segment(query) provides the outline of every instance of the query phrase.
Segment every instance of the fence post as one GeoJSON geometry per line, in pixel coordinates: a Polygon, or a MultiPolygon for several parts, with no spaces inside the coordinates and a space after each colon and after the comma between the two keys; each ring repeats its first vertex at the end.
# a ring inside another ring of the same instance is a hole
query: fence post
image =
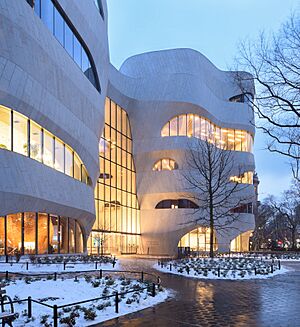
{"type": "Polygon", "coordinates": [[[58,280],[57,279],[57,272],[54,272],[54,281],[58,280]]]}
{"type": "Polygon", "coordinates": [[[172,271],[172,264],[170,262],[170,271],[172,271]]]}
{"type": "Polygon", "coordinates": [[[141,275],[141,280],[143,283],[144,279],[144,272],[142,270],[141,275]]]}
{"type": "Polygon", "coordinates": [[[9,274],[8,271],[6,271],[5,276],[6,276],[6,280],[10,279],[9,278],[9,274]]]}
{"type": "Polygon", "coordinates": [[[98,264],[97,260],[96,262],[95,260],[95,270],[97,270],[98,264]]]}
{"type": "Polygon", "coordinates": [[[119,295],[118,297],[118,292],[116,292],[115,295],[115,313],[119,313],[119,298],[118,300],[119,295]]]}
{"type": "Polygon", "coordinates": [[[103,273],[102,274],[102,269],[100,269],[99,272],[99,278],[102,279],[103,273]]]}
{"type": "Polygon", "coordinates": [[[279,259],[278,261],[278,268],[280,271],[281,267],[281,263],[279,259]]]}
{"type": "Polygon", "coordinates": [[[31,296],[29,296],[28,299],[28,318],[31,318],[32,316],[32,305],[31,296]]]}
{"type": "Polygon", "coordinates": [[[220,277],[220,267],[218,267],[218,277],[220,277]]]}
{"type": "Polygon", "coordinates": [[[67,269],[66,268],[66,262],[64,260],[63,265],[63,270],[67,269]]]}
{"type": "Polygon", "coordinates": [[[57,305],[54,305],[53,308],[53,315],[54,327],[58,327],[58,314],[57,305]]]}
{"type": "Polygon", "coordinates": [[[29,263],[27,261],[26,264],[26,270],[28,270],[29,263]]]}
{"type": "Polygon", "coordinates": [[[155,283],[153,283],[152,286],[152,296],[155,297],[155,283]]]}

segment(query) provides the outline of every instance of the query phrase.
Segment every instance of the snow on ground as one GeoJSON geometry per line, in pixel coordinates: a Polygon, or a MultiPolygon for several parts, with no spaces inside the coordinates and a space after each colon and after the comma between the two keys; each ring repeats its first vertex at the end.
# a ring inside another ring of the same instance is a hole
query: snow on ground
{"type": "MultiPolygon", "coordinates": [[[[91,263],[75,263],[77,264],[71,262],[67,263],[64,270],[64,263],[50,264],[41,264],[35,263],[37,264],[28,263],[28,270],[26,270],[26,263],[6,263],[0,262],[0,271],[2,272],[9,271],[7,272],[30,273],[51,273],[58,272],[56,273],[65,272],[75,272],[96,270],[95,263],[89,262],[91,263]]],[[[118,260],[113,268],[113,264],[108,262],[106,263],[97,263],[97,269],[108,270],[119,270],[120,268],[119,262],[118,260]]]]}
{"type": "Polygon", "coordinates": [[[157,263],[153,267],[161,272],[201,279],[211,279],[234,280],[264,279],[288,272],[290,270],[284,267],[279,270],[275,264],[273,267],[273,273],[269,272],[272,270],[270,267],[271,263],[253,259],[245,258],[216,258],[212,259],[206,258],[199,258],[195,259],[181,259],[183,260],[165,262],[163,267],[157,263]],[[254,266],[256,266],[258,274],[255,276],[254,266]],[[220,278],[218,275],[218,267],[220,267],[220,278]],[[171,265],[171,271],[170,268],[170,263],[171,265]]]}
{"type": "MultiPolygon", "coordinates": [[[[71,279],[67,279],[54,281],[45,279],[33,281],[27,278],[27,280],[16,280],[5,287],[8,295],[14,299],[23,299],[29,296],[36,300],[52,305],[56,304],[61,305],[114,294],[115,291],[124,292],[130,289],[135,289],[135,292],[120,296],[121,300],[119,304],[119,313],[115,314],[115,297],[110,298],[87,303],[70,309],[58,309],[59,317],[59,326],[69,326],[63,322],[75,316],[76,324],[71,326],[86,326],[98,323],[155,305],[166,300],[170,293],[168,290],[162,289],[156,291],[156,296],[154,297],[146,290],[140,290],[140,288],[146,287],[146,284],[135,280],[131,280],[121,277],[114,279],[110,276],[100,279],[93,277],[86,276],[85,278],[78,278],[78,283],[71,279]],[[87,317],[94,318],[89,320],[87,317]]],[[[14,326],[22,327],[25,326],[31,327],[42,326],[52,326],[52,309],[32,302],[32,311],[34,320],[28,318],[26,314],[27,306],[27,302],[20,304],[15,304],[15,312],[21,313],[19,318],[14,321],[14,326]]]]}

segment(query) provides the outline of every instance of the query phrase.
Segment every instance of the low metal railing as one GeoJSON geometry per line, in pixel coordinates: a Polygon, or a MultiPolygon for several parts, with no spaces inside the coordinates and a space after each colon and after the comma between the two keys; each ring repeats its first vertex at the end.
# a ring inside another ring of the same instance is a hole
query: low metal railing
{"type": "MultiPolygon", "coordinates": [[[[101,300],[106,300],[110,298],[114,298],[115,312],[119,314],[119,307],[120,297],[127,294],[132,293],[137,291],[137,289],[131,289],[124,292],[115,291],[114,294],[85,300],[66,304],[60,305],[52,305],[33,299],[30,295],[28,298],[24,299],[13,300],[12,303],[18,303],[27,302],[27,310],[28,318],[32,318],[33,315],[32,310],[32,303],[44,306],[52,310],[53,314],[53,327],[58,327],[58,317],[59,319],[58,310],[60,309],[73,306],[101,300]]],[[[160,276],[142,271],[115,270],[103,270],[101,269],[97,271],[101,280],[103,277],[104,273],[128,274],[137,275],[141,276],[140,281],[145,282],[145,276],[148,276],[152,278],[155,278],[155,282],[150,282],[148,286],[143,287],[139,287],[138,290],[142,291],[147,289],[154,298],[156,294],[156,288],[160,286],[160,276]]],[[[5,279],[9,280],[18,276],[29,276],[29,274],[21,273],[11,273],[7,271],[5,273],[5,279]]],[[[30,274],[30,276],[36,276],[43,277],[53,275],[56,281],[57,276],[65,274],[69,272],[65,272],[57,273],[56,272],[51,274],[47,273],[39,274],[30,274]]],[[[86,270],[79,273],[82,274],[86,273],[86,270]]],[[[75,278],[79,275],[75,273],[75,278]]],[[[74,273],[72,272],[72,273],[74,277],[74,273]]],[[[92,271],[95,272],[96,270],[92,271]]]]}

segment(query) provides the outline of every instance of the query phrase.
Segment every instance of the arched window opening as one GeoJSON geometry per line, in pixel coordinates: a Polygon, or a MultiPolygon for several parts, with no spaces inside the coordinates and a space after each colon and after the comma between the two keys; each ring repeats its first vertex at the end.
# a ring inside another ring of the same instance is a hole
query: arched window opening
{"type": "MultiPolygon", "coordinates": [[[[210,228],[206,227],[199,227],[184,235],[180,240],[178,244],[178,254],[181,255],[186,255],[195,254],[201,252],[208,252],[210,249],[210,228]]],[[[218,250],[218,245],[216,236],[215,231],[213,236],[214,242],[214,251],[218,250]]]]}
{"type": "Polygon", "coordinates": [[[227,128],[222,128],[214,124],[209,120],[195,114],[183,114],[174,117],[161,129],[161,137],[180,136],[194,137],[196,138],[213,143],[217,147],[226,150],[240,151],[247,152],[252,152],[253,144],[253,136],[248,131],[231,129],[227,128]]]}
{"type": "Polygon", "coordinates": [[[254,97],[253,96],[251,93],[244,93],[242,94],[236,95],[230,98],[229,99],[230,102],[249,103],[253,102],[254,97]]]}
{"type": "Polygon", "coordinates": [[[243,233],[242,233],[232,240],[230,244],[230,251],[233,252],[245,252],[250,250],[251,244],[251,240],[250,240],[253,234],[253,231],[251,230],[243,233]]]}
{"type": "Polygon", "coordinates": [[[186,199],[175,199],[173,200],[163,200],[158,203],[155,208],[158,209],[187,209],[185,208],[192,209],[198,209],[199,207],[199,206],[190,200],[186,199]]]}
{"type": "Polygon", "coordinates": [[[153,167],[153,171],[171,170],[179,169],[178,168],[178,166],[176,162],[172,159],[165,158],[157,161],[153,167]]]}
{"type": "Polygon", "coordinates": [[[244,213],[253,214],[253,206],[252,202],[244,204],[243,204],[230,210],[232,214],[233,213],[244,213]]]}

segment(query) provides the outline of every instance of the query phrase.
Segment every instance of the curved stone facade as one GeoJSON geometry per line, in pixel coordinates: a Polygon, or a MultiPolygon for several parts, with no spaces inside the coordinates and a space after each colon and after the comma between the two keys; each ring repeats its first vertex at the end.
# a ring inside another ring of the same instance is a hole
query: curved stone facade
{"type": "MultiPolygon", "coordinates": [[[[11,132],[11,146],[5,147],[0,141],[0,217],[18,214],[24,223],[25,216],[30,220],[34,213],[48,214],[64,222],[63,216],[80,223],[84,250],[93,225],[93,232],[97,234],[118,234],[107,252],[136,253],[155,255],[176,255],[179,241],[185,234],[201,226],[201,221],[197,224],[189,223],[191,208],[183,209],[181,205],[176,210],[178,200],[188,198],[192,195],[181,175],[186,169],[185,160],[189,145],[194,143],[197,136],[179,133],[174,136],[163,134],[162,130],[175,116],[192,115],[215,126],[243,134],[247,140],[247,146],[235,146],[233,176],[237,176],[240,167],[251,176],[255,169],[254,157],[250,150],[255,131],[253,124],[253,112],[247,103],[238,102],[239,88],[234,79],[234,72],[221,71],[199,52],[188,49],[178,49],[152,52],[128,58],[118,72],[109,62],[107,31],[107,1],[35,0],[0,0],[0,105],[22,115],[28,120],[27,133],[20,150],[14,151],[15,133],[11,132]],[[41,149],[45,148],[44,144],[46,131],[52,135],[53,142],[54,163],[56,154],[56,139],[63,152],[64,168],[44,164],[43,152],[40,159],[33,160],[30,154],[31,126],[38,123],[41,136],[41,149]],[[107,110],[108,114],[117,106],[116,121],[123,115],[126,122],[128,136],[121,132],[119,123],[106,124],[106,129],[111,135],[105,135],[105,98],[110,98],[114,104],[107,110]],[[72,172],[66,168],[66,147],[71,149],[72,156],[77,155],[84,170],[85,183],[72,172]],[[100,171],[99,166],[99,140],[104,131],[104,140],[110,145],[109,151],[115,155],[114,160],[109,152],[103,157],[100,149],[100,171]],[[161,169],[153,167],[163,158],[169,162],[161,169]],[[169,203],[170,208],[163,207],[155,210],[157,203],[169,203]],[[99,182],[96,191],[96,223],[94,192],[99,177],[99,182]],[[110,169],[106,172],[106,164],[101,166],[101,160],[106,162],[110,169]],[[125,182],[124,168],[129,176],[125,182]],[[111,208],[115,208],[115,216],[111,215],[111,208]],[[105,216],[109,217],[109,229],[106,220],[105,216]],[[168,168],[172,161],[174,170],[168,168]]],[[[252,230],[254,226],[254,214],[243,213],[236,230],[225,237],[216,233],[219,250],[228,250],[230,243],[238,234],[252,230]]],[[[247,196],[255,201],[254,186],[250,184],[241,191],[241,197],[247,196]]],[[[15,125],[19,123],[12,113],[10,124],[18,129],[15,125]]],[[[254,85],[247,85],[248,94],[254,94],[254,85]]],[[[93,250],[93,237],[89,246],[93,250]]],[[[62,244],[68,244],[62,238],[62,244]]]]}
{"type": "Polygon", "coordinates": [[[86,239],[90,232],[95,216],[93,195],[99,171],[98,152],[98,143],[104,124],[104,105],[107,88],[109,62],[107,32],[107,13],[106,2],[103,0],[104,20],[101,16],[93,0],[81,2],[64,0],[54,1],[59,5],[62,15],[66,17],[88,49],[93,60],[101,88],[101,93],[94,87],[64,48],[26,0],[0,1],[0,104],[22,114],[40,125],[74,149],[81,159],[90,177],[90,185],[86,185],[53,169],[22,155],[0,149],[1,164],[0,203],[0,216],[21,212],[45,212],[77,219],[80,223],[86,239]]]}
{"type": "MultiPolygon", "coordinates": [[[[230,102],[229,99],[239,94],[239,89],[234,80],[234,73],[220,71],[208,60],[198,52],[188,49],[176,49],[149,53],[132,57],[125,61],[119,72],[111,66],[108,96],[127,110],[131,121],[137,177],[137,189],[141,212],[141,238],[142,244],[140,252],[144,254],[161,255],[176,255],[178,243],[182,236],[202,224],[187,223],[191,220],[191,209],[155,209],[156,204],[165,199],[179,199],[193,194],[187,192],[188,186],[181,173],[186,169],[185,162],[189,144],[194,142],[194,137],[180,136],[162,137],[161,133],[163,126],[175,116],[183,114],[196,114],[223,128],[242,130],[248,132],[254,137],[253,116],[252,110],[247,103],[230,102]],[[178,165],[178,169],[174,170],[158,171],[153,170],[153,165],[161,158],[172,158],[178,165]]],[[[229,234],[225,236],[217,232],[218,248],[223,251],[229,251],[230,243],[239,233],[254,229],[254,215],[244,213],[229,234]]],[[[241,167],[245,171],[255,171],[254,155],[250,152],[233,151],[235,166],[233,176],[241,167]]],[[[241,191],[241,198],[255,198],[254,187],[250,184],[241,191]]],[[[254,94],[254,85],[249,85],[249,93],[254,94]]]]}

